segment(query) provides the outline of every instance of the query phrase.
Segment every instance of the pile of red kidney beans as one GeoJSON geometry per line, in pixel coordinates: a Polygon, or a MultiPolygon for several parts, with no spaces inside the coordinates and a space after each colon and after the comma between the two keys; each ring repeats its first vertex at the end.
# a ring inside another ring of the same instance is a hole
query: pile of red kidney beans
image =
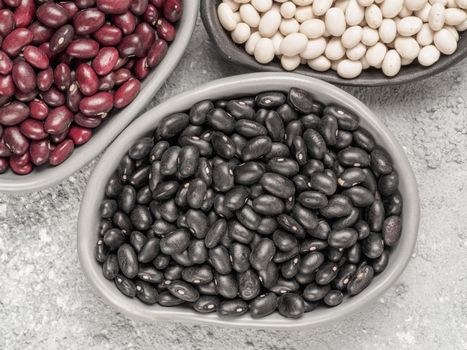
{"type": "Polygon", "coordinates": [[[175,23],[181,18],[183,10],[181,0],[82,0],[57,2],[42,0],[0,0],[0,174],[11,168],[14,173],[22,175],[30,173],[34,167],[46,164],[55,166],[66,160],[72,153],[75,147],[86,143],[92,136],[94,128],[98,127],[113,108],[121,109],[127,106],[140,91],[141,82],[164,58],[169,44],[175,39],[176,33],[175,23]]]}

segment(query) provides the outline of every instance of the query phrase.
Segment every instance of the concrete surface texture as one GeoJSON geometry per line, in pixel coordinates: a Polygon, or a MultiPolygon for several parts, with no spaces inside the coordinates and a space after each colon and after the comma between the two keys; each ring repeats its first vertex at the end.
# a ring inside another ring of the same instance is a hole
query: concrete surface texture
{"type": "MultiPolygon", "coordinates": [[[[348,92],[361,99],[381,117],[405,148],[418,179],[422,206],[422,217],[417,247],[408,268],[395,286],[368,308],[346,320],[327,327],[297,332],[228,329],[204,326],[169,323],[148,324],[131,320],[113,310],[96,297],[80,270],[76,248],[76,228],[79,204],[96,160],[56,187],[28,195],[0,195],[0,349],[285,349],[467,349],[467,65],[467,60],[444,73],[426,80],[403,86],[375,88],[345,88],[348,92]]],[[[174,95],[214,79],[244,72],[224,62],[216,55],[200,21],[184,58],[174,73],[153,101],[153,105],[174,95]]]]}

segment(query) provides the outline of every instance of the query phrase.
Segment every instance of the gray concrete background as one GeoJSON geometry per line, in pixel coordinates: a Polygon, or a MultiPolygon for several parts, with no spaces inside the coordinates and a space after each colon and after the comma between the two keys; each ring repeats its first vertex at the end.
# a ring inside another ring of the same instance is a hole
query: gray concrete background
{"type": "MultiPolygon", "coordinates": [[[[0,195],[0,349],[272,349],[467,349],[467,71],[467,61],[442,74],[414,84],[384,88],[345,88],[348,92],[361,99],[381,117],[405,148],[418,179],[422,206],[422,218],[417,247],[408,268],[395,286],[368,308],[348,319],[328,327],[296,332],[241,330],[171,323],[148,324],[131,320],[115,312],[96,297],[80,270],[76,248],[76,227],[80,201],[95,161],[56,187],[29,195],[0,195]]],[[[214,79],[243,72],[221,60],[216,54],[199,22],[186,55],[167,83],[154,100],[153,105],[174,95],[214,79]]]]}

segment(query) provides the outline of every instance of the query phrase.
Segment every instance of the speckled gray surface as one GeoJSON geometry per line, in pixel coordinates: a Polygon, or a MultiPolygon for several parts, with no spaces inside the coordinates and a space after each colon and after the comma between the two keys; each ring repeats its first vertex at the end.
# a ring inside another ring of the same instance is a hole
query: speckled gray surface
{"type": "MultiPolygon", "coordinates": [[[[419,182],[422,207],[422,217],[418,243],[411,262],[403,275],[393,288],[368,308],[348,319],[328,327],[296,332],[241,330],[171,323],[148,324],[131,320],[115,312],[95,297],[80,270],[76,250],[76,228],[79,205],[86,183],[95,163],[89,165],[55,188],[27,195],[0,195],[0,349],[287,349],[467,349],[467,82],[467,61],[442,74],[421,82],[390,88],[345,88],[348,92],[361,99],[378,114],[395,134],[406,150],[419,182]]],[[[153,104],[210,80],[243,72],[222,62],[208,41],[200,21],[186,55],[153,104]]]]}

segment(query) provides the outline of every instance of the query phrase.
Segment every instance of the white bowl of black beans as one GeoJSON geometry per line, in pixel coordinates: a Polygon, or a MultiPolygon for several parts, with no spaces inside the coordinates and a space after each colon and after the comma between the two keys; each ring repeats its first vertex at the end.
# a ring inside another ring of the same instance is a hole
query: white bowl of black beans
{"type": "MultiPolygon", "coordinates": [[[[33,91],[36,95],[16,93],[12,96],[4,97],[5,83],[0,88],[0,192],[22,193],[40,190],[57,184],[81,168],[102,152],[128,124],[132,122],[149,102],[178,64],[190,40],[198,16],[199,0],[180,0],[126,1],[101,0],[97,2],[65,2],[58,4],[37,1],[37,10],[32,18],[40,18],[26,28],[18,28],[9,34],[22,37],[37,32],[37,39],[23,49],[31,51],[29,61],[34,62],[36,51],[57,43],[67,42],[70,36],[76,39],[60,52],[70,57],[51,58],[48,69],[41,70],[35,66],[32,72],[38,76],[38,87],[33,91]],[[119,57],[113,71],[107,74],[98,62],[115,63],[110,57],[109,51],[119,57]],[[55,22],[64,8],[71,12],[65,24],[60,27],[55,22]],[[63,68],[63,75],[73,80],[68,88],[64,88],[57,80],[61,73],[63,68]],[[39,81],[55,74],[55,83],[46,88],[41,86],[39,81]],[[147,46],[143,54],[130,51],[142,43],[147,46]],[[166,13],[166,2],[179,13],[166,13]],[[90,48],[100,50],[97,55],[88,52],[90,48]],[[96,79],[100,79],[98,91],[94,92],[96,79]],[[70,66],[60,65],[59,59],[65,60],[70,66]],[[50,19],[47,12],[54,12],[56,16],[50,19]],[[47,40],[46,33],[55,34],[47,40]],[[154,35],[148,37],[148,32],[152,29],[154,35]],[[128,9],[121,15],[122,6],[128,9]],[[75,31],[82,36],[73,37],[75,31]],[[7,132],[11,143],[6,142],[7,132]],[[78,58],[84,55],[88,60],[78,58]],[[92,95],[85,89],[92,90],[92,95]],[[111,75],[110,81],[105,80],[111,75]],[[76,69],[76,83],[74,76],[76,69]],[[89,103],[82,102],[87,99],[89,103]]],[[[6,37],[0,49],[2,75],[21,48],[16,39],[6,37]]],[[[8,27],[8,19],[13,17],[15,8],[3,8],[0,16],[4,22],[0,27],[1,35],[8,27]]],[[[34,1],[24,3],[34,8],[34,1]]],[[[29,55],[24,52],[18,59],[29,55]]],[[[18,13],[23,13],[25,9],[17,9],[18,13]]],[[[31,18],[23,18],[30,22],[31,18]]]]}
{"type": "Polygon", "coordinates": [[[213,324],[222,326],[293,329],[332,323],[368,306],[397,280],[409,262],[416,240],[419,221],[419,201],[416,181],[403,150],[381,120],[356,98],[328,83],[290,73],[255,73],[218,80],[177,96],[149,111],[132,123],[107,149],[91,177],[81,205],[78,226],[78,252],[83,271],[98,295],[117,310],[131,317],[148,321],[164,320],[213,324]]]}

